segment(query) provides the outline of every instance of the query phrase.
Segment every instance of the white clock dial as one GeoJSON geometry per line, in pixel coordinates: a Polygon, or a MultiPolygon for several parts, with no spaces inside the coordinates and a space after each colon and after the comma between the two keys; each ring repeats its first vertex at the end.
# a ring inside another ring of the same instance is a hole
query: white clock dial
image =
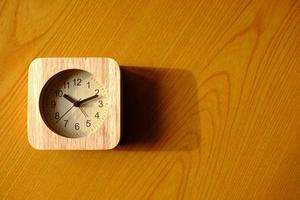
{"type": "Polygon", "coordinates": [[[99,129],[106,118],[108,110],[108,95],[104,86],[95,80],[92,74],[82,70],[72,69],[70,70],[62,71],[49,80],[44,87],[41,93],[40,100],[40,111],[43,119],[49,128],[58,134],[65,137],[74,138],[83,137],[99,129]]]}

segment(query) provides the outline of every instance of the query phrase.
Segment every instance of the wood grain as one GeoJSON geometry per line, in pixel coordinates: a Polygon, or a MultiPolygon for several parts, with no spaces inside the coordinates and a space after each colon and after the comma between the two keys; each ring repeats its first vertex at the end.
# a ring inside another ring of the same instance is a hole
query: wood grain
{"type": "Polygon", "coordinates": [[[0,170],[0,199],[234,199],[300,199],[300,129],[299,125],[300,117],[300,0],[237,1],[172,0],[134,1],[13,1],[2,0],[0,4],[0,170]],[[124,105],[123,144],[113,151],[37,151],[31,148],[27,141],[26,131],[27,95],[27,72],[30,62],[37,57],[88,57],[114,57],[122,67],[124,86],[123,101],[124,105]]]}
{"type": "Polygon", "coordinates": [[[29,68],[28,77],[28,89],[27,128],[28,140],[32,147],[42,150],[56,149],[63,150],[105,150],[115,148],[120,141],[121,133],[121,86],[120,69],[118,63],[114,60],[110,58],[70,58],[63,57],[59,58],[37,58],[32,61],[29,68]],[[51,128],[47,126],[42,117],[40,106],[40,99],[43,95],[42,91],[44,87],[54,76],[63,71],[68,70],[72,70],[76,69],[83,70],[92,74],[96,81],[105,87],[105,89],[109,95],[108,98],[108,112],[106,118],[100,128],[96,131],[84,137],[73,139],[75,138],[70,138],[64,137],[54,132],[51,128]]]}

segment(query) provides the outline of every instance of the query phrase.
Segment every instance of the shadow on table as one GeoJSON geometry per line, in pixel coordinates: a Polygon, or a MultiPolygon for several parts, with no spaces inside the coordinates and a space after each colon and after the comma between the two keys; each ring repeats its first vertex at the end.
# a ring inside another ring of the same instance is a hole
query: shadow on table
{"type": "Polygon", "coordinates": [[[188,151],[199,148],[200,136],[199,124],[200,122],[196,80],[192,73],[186,70],[162,68],[136,67],[131,67],[121,66],[122,84],[122,138],[120,143],[116,150],[143,151],[188,151]]]}

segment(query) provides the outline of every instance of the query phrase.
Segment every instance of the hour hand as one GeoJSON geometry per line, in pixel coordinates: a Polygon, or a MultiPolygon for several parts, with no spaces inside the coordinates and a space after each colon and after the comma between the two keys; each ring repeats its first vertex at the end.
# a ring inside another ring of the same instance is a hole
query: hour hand
{"type": "Polygon", "coordinates": [[[65,98],[69,101],[74,104],[76,101],[77,103],[77,100],[70,96],[66,94],[64,94],[63,97],[65,98]]]}

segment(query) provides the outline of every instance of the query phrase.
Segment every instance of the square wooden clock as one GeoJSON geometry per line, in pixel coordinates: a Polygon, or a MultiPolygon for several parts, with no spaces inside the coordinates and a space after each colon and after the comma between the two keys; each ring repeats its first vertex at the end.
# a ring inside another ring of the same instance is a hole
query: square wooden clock
{"type": "Polygon", "coordinates": [[[115,148],[120,141],[121,107],[121,78],[119,65],[116,61],[110,58],[65,58],[38,58],[32,61],[29,68],[28,79],[28,116],[27,120],[28,138],[30,144],[37,149],[86,150],[103,150],[115,148]]]}

